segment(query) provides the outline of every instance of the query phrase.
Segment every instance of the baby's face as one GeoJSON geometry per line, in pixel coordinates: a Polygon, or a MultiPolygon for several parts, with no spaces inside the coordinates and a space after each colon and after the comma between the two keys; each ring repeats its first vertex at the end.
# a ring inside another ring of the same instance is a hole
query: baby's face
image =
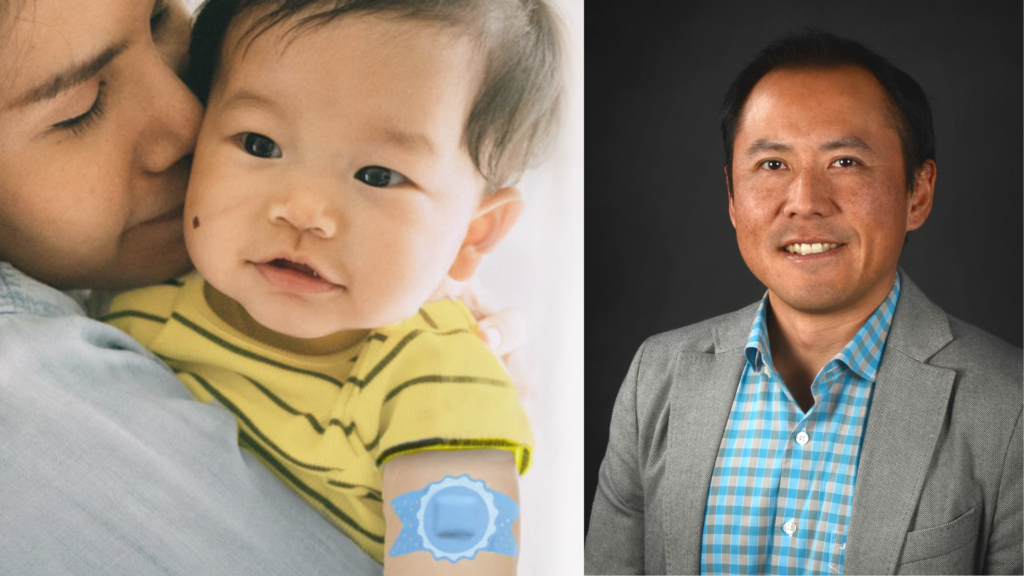
{"type": "Polygon", "coordinates": [[[343,330],[378,327],[412,316],[445,276],[459,252],[470,223],[481,204],[485,185],[462,143],[463,130],[479,81],[470,43],[432,26],[355,14],[298,35],[287,35],[287,24],[269,30],[250,44],[237,42],[243,27],[235,24],[225,39],[221,64],[198,141],[185,208],[186,241],[195,266],[212,285],[241,304],[253,318],[270,329],[296,337],[313,338],[343,330]]]}

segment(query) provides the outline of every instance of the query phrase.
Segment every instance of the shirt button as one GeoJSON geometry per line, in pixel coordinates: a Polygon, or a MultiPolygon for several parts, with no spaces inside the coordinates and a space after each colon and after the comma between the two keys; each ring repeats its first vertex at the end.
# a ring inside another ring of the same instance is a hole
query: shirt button
{"type": "Polygon", "coordinates": [[[808,442],[809,438],[808,434],[802,429],[796,436],[796,441],[799,445],[803,446],[808,442]]]}
{"type": "Polygon", "coordinates": [[[796,532],[797,528],[797,522],[791,520],[784,523],[783,528],[784,532],[788,535],[792,535],[796,532]]]}
{"type": "Polygon", "coordinates": [[[764,375],[770,378],[772,375],[771,371],[767,364],[764,364],[763,367],[762,371],[764,375]]]}

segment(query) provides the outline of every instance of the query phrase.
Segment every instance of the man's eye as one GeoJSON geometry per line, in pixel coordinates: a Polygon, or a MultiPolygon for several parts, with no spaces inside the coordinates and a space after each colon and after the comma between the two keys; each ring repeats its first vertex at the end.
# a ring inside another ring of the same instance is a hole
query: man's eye
{"type": "Polygon", "coordinates": [[[857,160],[850,158],[841,158],[833,162],[833,166],[834,165],[838,167],[845,168],[852,167],[858,164],[857,160]]]}
{"type": "Polygon", "coordinates": [[[407,182],[407,178],[399,172],[384,167],[376,166],[370,166],[359,169],[354,176],[357,180],[371,186],[384,188],[385,187],[395,186],[402,183],[407,182]]]}
{"type": "Polygon", "coordinates": [[[763,162],[762,162],[761,166],[768,170],[775,171],[782,169],[786,165],[782,162],[777,160],[768,160],[763,162]]]}
{"type": "Polygon", "coordinates": [[[278,145],[270,138],[261,134],[249,132],[242,135],[241,142],[243,149],[250,155],[261,158],[279,158],[283,155],[278,145]]]}

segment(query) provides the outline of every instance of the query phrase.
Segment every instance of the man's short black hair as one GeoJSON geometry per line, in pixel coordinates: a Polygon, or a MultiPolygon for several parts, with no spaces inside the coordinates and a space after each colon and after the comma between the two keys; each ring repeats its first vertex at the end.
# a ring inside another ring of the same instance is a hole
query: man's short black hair
{"type": "Polygon", "coordinates": [[[935,158],[935,140],[930,106],[922,88],[915,80],[884,58],[857,42],[816,30],[808,30],[786,36],[765,47],[740,73],[730,86],[723,102],[721,128],[724,142],[729,193],[733,192],[731,168],[735,138],[744,105],[755,86],[765,75],[776,69],[830,69],[848,66],[856,66],[867,70],[878,80],[890,100],[889,112],[901,141],[907,190],[913,193],[916,169],[927,160],[935,158]]]}

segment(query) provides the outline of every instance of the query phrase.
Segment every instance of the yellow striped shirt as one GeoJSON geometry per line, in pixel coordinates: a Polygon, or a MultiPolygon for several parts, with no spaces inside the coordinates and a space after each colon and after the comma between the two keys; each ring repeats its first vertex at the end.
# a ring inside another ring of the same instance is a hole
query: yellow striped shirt
{"type": "Polygon", "coordinates": [[[448,299],[428,304],[409,320],[371,331],[361,342],[344,350],[312,354],[285,351],[237,330],[214,311],[205,295],[203,279],[194,272],[178,281],[124,293],[114,300],[106,321],[130,334],[165,361],[200,401],[216,400],[238,417],[240,442],[377,561],[383,562],[384,523],[381,497],[382,465],[394,456],[425,450],[495,448],[512,451],[521,474],[529,467],[532,436],[515,388],[502,366],[480,340],[473,317],[461,302],[448,299]]]}

